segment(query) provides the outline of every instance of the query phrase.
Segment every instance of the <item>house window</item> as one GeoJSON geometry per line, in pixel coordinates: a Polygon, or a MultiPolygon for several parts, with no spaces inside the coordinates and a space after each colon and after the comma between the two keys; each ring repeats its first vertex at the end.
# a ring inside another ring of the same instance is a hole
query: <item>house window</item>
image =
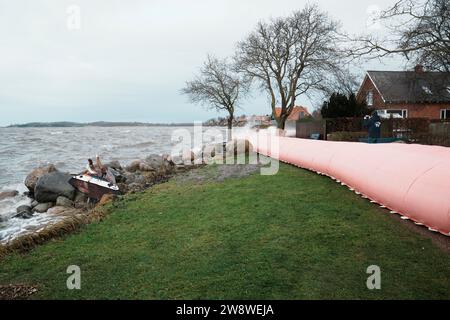
{"type": "Polygon", "coordinates": [[[430,88],[426,86],[422,86],[423,91],[427,94],[430,95],[432,95],[432,92],[430,88]]]}
{"type": "Polygon", "coordinates": [[[383,110],[381,110],[382,112],[381,114],[385,116],[383,117],[390,118],[408,118],[408,110],[406,109],[387,109],[383,110]]]}
{"type": "Polygon", "coordinates": [[[403,109],[402,112],[402,118],[406,119],[407,117],[408,119],[408,110],[407,109],[403,109]]]}
{"type": "Polygon", "coordinates": [[[370,90],[367,94],[366,98],[366,102],[367,106],[373,106],[373,92],[371,91],[370,90]]]}
{"type": "Polygon", "coordinates": [[[450,109],[442,109],[441,111],[440,118],[443,120],[450,119],[450,109]]]}

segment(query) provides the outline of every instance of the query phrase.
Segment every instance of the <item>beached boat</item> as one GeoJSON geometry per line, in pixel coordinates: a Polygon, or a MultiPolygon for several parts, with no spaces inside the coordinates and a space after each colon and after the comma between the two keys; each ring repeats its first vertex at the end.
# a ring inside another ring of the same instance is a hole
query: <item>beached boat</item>
{"type": "Polygon", "coordinates": [[[96,176],[92,176],[85,174],[80,174],[72,177],[69,182],[72,186],[92,199],[99,200],[106,194],[121,194],[118,186],[106,180],[96,176]]]}

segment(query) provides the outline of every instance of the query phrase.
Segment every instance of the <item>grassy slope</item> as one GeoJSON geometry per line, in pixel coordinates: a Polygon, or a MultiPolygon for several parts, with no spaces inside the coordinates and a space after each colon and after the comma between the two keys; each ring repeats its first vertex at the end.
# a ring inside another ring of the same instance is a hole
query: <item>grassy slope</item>
{"type": "Polygon", "coordinates": [[[413,233],[389,217],[387,212],[375,206],[327,178],[283,164],[278,175],[272,176],[253,175],[246,178],[200,184],[171,182],[154,188],[143,194],[130,196],[112,206],[112,213],[102,222],[89,225],[81,232],[39,247],[27,254],[10,256],[0,264],[0,284],[13,283],[39,284],[40,288],[37,298],[70,298],[211,299],[247,299],[400,298],[450,298],[450,257],[427,240],[413,233]],[[80,265],[82,272],[82,290],[68,291],[65,286],[67,265],[80,265]],[[371,291],[366,288],[366,268],[374,263],[382,269],[382,289],[371,291]]]}

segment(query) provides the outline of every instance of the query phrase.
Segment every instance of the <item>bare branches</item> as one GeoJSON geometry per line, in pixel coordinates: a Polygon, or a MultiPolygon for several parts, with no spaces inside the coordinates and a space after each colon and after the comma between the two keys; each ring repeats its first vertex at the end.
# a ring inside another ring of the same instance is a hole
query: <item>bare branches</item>
{"type": "Polygon", "coordinates": [[[248,92],[248,87],[245,82],[234,70],[235,69],[226,59],[222,60],[216,58],[212,56],[208,56],[199,73],[194,80],[187,82],[185,88],[182,89],[182,93],[187,95],[191,102],[201,104],[213,109],[226,111],[229,115],[228,123],[231,130],[235,110],[239,101],[248,92]]]}
{"type": "Polygon", "coordinates": [[[367,35],[348,40],[353,44],[349,54],[353,57],[359,57],[380,58],[390,55],[398,54],[403,55],[406,59],[414,64],[423,64],[427,69],[441,71],[450,71],[450,3],[446,0],[425,0],[422,3],[417,0],[399,0],[396,4],[387,10],[381,13],[379,20],[382,23],[390,30],[391,38],[387,39],[378,39],[371,35],[367,35]]]}
{"type": "Polygon", "coordinates": [[[294,108],[297,97],[314,89],[320,89],[324,80],[333,75],[334,71],[338,69],[340,53],[338,49],[338,34],[339,24],[331,19],[315,5],[308,5],[303,10],[295,12],[288,17],[273,19],[268,22],[260,22],[252,33],[244,40],[238,43],[236,57],[237,70],[245,75],[247,79],[251,80],[259,84],[261,88],[268,93],[271,101],[272,113],[280,128],[284,128],[285,121],[294,108]],[[281,107],[281,114],[276,114],[275,109],[278,103],[281,107]]]}

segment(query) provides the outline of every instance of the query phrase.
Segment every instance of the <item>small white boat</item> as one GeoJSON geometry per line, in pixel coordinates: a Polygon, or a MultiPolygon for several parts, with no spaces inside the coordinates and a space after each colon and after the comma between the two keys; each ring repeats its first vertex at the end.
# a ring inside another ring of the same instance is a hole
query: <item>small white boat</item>
{"type": "Polygon", "coordinates": [[[121,194],[118,186],[104,179],[97,176],[93,176],[85,174],[81,174],[72,177],[69,182],[71,185],[79,191],[87,195],[90,199],[100,200],[104,194],[121,194]]]}

